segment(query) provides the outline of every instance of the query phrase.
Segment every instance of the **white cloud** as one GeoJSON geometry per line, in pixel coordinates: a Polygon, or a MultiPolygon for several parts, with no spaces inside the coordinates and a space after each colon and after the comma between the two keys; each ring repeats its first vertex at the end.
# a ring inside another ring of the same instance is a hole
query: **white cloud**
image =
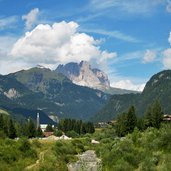
{"type": "Polygon", "coordinates": [[[146,51],[143,58],[143,63],[149,63],[154,61],[156,57],[156,52],[151,50],[146,50],[146,51]]]}
{"type": "Polygon", "coordinates": [[[171,46],[171,31],[168,39],[168,40],[171,46]]]}
{"type": "Polygon", "coordinates": [[[132,90],[139,91],[143,91],[144,87],[145,87],[145,83],[141,84],[135,84],[130,80],[121,80],[117,82],[115,82],[111,84],[113,88],[114,87],[123,89],[132,90]]]}
{"type": "Polygon", "coordinates": [[[171,69],[171,48],[167,49],[163,52],[163,64],[165,69],[171,69]]]}
{"type": "Polygon", "coordinates": [[[37,63],[57,65],[59,63],[65,63],[73,61],[74,62],[78,62],[81,60],[92,61],[90,60],[96,59],[99,63],[102,59],[102,61],[116,57],[116,52],[108,53],[110,52],[100,50],[99,44],[99,40],[96,40],[92,37],[84,33],[78,32],[78,24],[74,22],[68,23],[64,21],[59,23],[54,23],[52,26],[47,24],[45,25],[41,24],[36,27],[32,31],[28,32],[15,43],[11,51],[10,55],[12,55],[13,59],[24,61],[31,64],[37,64],[37,63]]]}
{"type": "MultiPolygon", "coordinates": [[[[169,48],[163,51],[163,62],[162,60],[164,68],[167,69],[171,69],[171,48],[169,48]]],[[[171,31],[168,39],[168,40],[171,46],[171,31]]]]}
{"type": "Polygon", "coordinates": [[[18,17],[16,16],[9,16],[11,17],[0,18],[0,30],[11,28],[15,27],[16,22],[18,21],[18,17]]]}
{"type": "Polygon", "coordinates": [[[168,12],[171,12],[171,0],[167,0],[167,4],[166,9],[168,12]]]}
{"type": "Polygon", "coordinates": [[[100,61],[102,62],[107,60],[110,59],[117,57],[117,53],[116,52],[110,53],[109,53],[106,51],[102,51],[100,61]]]}
{"type": "Polygon", "coordinates": [[[27,64],[20,61],[15,61],[10,59],[10,58],[8,59],[2,59],[0,62],[0,73],[3,74],[8,74],[12,72],[15,72],[22,69],[27,69],[31,67],[27,65],[27,64]]]}
{"type": "Polygon", "coordinates": [[[25,20],[25,25],[26,29],[31,29],[33,26],[37,21],[37,20],[39,13],[39,9],[37,8],[32,9],[28,14],[22,16],[22,19],[25,20]]]}
{"type": "Polygon", "coordinates": [[[128,35],[127,35],[117,30],[112,31],[108,31],[99,29],[82,29],[80,30],[86,32],[90,33],[94,33],[103,35],[115,38],[121,40],[133,43],[136,43],[140,41],[132,36],[128,35]]]}
{"type": "Polygon", "coordinates": [[[94,8],[91,10],[104,10],[108,9],[117,8],[118,10],[126,12],[132,14],[146,14],[144,15],[151,13],[160,5],[162,5],[166,3],[166,0],[133,0],[130,1],[126,0],[104,0],[92,0],[90,5],[94,8]]]}

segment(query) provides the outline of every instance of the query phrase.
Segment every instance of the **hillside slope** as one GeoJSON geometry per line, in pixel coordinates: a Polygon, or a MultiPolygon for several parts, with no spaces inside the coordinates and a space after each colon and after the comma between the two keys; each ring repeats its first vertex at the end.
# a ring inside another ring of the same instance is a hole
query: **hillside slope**
{"type": "Polygon", "coordinates": [[[70,117],[68,118],[84,119],[82,120],[88,119],[102,107],[106,102],[108,96],[103,93],[103,92],[85,87],[79,86],[74,84],[66,77],[61,74],[56,72],[49,69],[36,67],[37,68],[32,68],[28,70],[24,70],[14,73],[7,75],[11,78],[15,78],[18,81],[34,94],[28,94],[20,98],[20,102],[28,109],[40,109],[49,115],[52,114],[56,114],[59,118],[70,117]]]}
{"type": "Polygon", "coordinates": [[[109,101],[93,118],[94,122],[101,121],[109,121],[117,117],[117,115],[125,111],[129,106],[133,105],[137,108],[136,109],[137,114],[142,116],[144,113],[146,109],[153,101],[157,99],[160,100],[161,104],[163,107],[165,113],[171,113],[171,104],[170,106],[171,98],[171,70],[167,70],[160,72],[151,77],[151,78],[147,83],[145,87],[143,92],[140,94],[119,95],[113,95],[109,101]]]}
{"type": "Polygon", "coordinates": [[[30,117],[33,119],[36,119],[37,112],[39,112],[41,114],[40,123],[54,123],[44,112],[34,109],[28,108],[27,100],[29,96],[31,100],[30,100],[33,104],[38,98],[39,94],[35,93],[34,93],[31,91],[26,87],[15,79],[7,76],[0,76],[0,107],[1,111],[5,110],[7,112],[15,118],[19,120],[24,120],[30,117]],[[24,100],[25,98],[25,102],[24,100]]]}

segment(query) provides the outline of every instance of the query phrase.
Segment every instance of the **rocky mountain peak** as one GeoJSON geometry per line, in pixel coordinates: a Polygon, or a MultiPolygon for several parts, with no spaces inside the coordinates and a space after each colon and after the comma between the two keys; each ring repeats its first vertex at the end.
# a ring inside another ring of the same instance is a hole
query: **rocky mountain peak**
{"type": "Polygon", "coordinates": [[[82,61],[79,63],[74,63],[72,62],[65,65],[59,65],[56,70],[56,72],[61,73],[66,76],[74,83],[78,85],[86,86],[89,87],[97,89],[108,89],[110,86],[110,82],[109,82],[107,74],[106,74],[102,71],[98,69],[94,68],[92,68],[90,64],[86,61],[82,61]]]}
{"type": "Polygon", "coordinates": [[[86,69],[91,69],[91,65],[86,61],[81,61],[79,65],[81,67],[79,68],[86,69]]]}

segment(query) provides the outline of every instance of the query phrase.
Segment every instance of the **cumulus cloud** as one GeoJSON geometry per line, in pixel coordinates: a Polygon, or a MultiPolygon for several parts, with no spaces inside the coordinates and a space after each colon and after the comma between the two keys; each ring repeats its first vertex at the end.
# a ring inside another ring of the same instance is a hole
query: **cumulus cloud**
{"type": "Polygon", "coordinates": [[[146,51],[143,58],[143,63],[149,63],[154,61],[156,57],[156,52],[151,50],[146,50],[146,51]]]}
{"type": "Polygon", "coordinates": [[[32,9],[28,14],[22,16],[22,19],[25,20],[25,25],[26,29],[31,29],[34,24],[36,23],[38,15],[39,15],[39,9],[37,8],[32,9]]]}
{"type": "Polygon", "coordinates": [[[84,33],[77,32],[79,25],[75,22],[66,22],[64,21],[59,23],[55,23],[52,25],[47,25],[41,24],[34,28],[32,31],[28,32],[15,43],[11,51],[10,55],[15,59],[21,60],[30,63],[36,64],[38,63],[53,64],[55,65],[59,63],[75,62],[79,62],[81,60],[92,61],[90,60],[95,59],[100,62],[109,59],[116,57],[116,52],[108,53],[110,52],[100,50],[99,44],[99,40],[96,40],[92,37],[84,33]]]}
{"type": "Polygon", "coordinates": [[[171,69],[171,48],[168,49],[166,49],[163,53],[163,57],[164,55],[163,60],[163,64],[165,69],[171,69]]]}
{"type": "Polygon", "coordinates": [[[143,91],[144,87],[145,87],[145,83],[141,84],[135,84],[130,80],[121,80],[117,82],[115,82],[111,84],[113,88],[114,87],[123,89],[132,90],[139,91],[143,91]]]}
{"type": "MultiPolygon", "coordinates": [[[[163,64],[165,69],[171,69],[171,48],[169,48],[163,51],[163,64]]],[[[168,40],[171,46],[171,31],[168,39],[168,40]]]]}
{"type": "Polygon", "coordinates": [[[167,12],[171,12],[171,0],[167,0],[167,4],[168,3],[166,7],[167,12]]]}

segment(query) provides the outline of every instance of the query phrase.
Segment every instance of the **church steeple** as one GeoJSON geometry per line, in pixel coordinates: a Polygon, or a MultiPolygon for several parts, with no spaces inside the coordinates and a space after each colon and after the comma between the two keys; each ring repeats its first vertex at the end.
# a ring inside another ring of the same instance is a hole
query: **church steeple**
{"type": "Polygon", "coordinates": [[[39,113],[37,113],[37,129],[40,125],[40,122],[39,113]]]}

